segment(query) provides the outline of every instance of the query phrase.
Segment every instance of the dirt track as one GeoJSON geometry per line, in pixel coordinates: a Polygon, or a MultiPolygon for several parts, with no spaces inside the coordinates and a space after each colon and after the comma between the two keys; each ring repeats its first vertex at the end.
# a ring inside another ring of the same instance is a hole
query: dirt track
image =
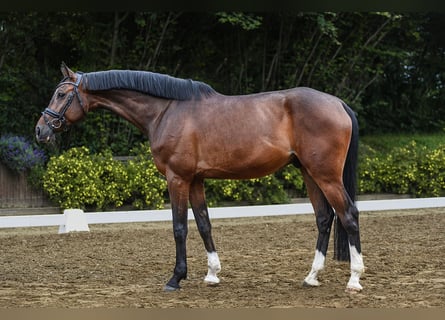
{"type": "Polygon", "coordinates": [[[206,308],[251,307],[445,307],[445,208],[437,209],[367,213],[361,215],[362,246],[366,271],[362,278],[363,292],[352,295],[344,292],[349,275],[349,264],[332,261],[331,245],[325,270],[319,275],[323,285],[318,288],[302,288],[301,283],[309,270],[312,262],[316,238],[315,220],[311,215],[262,218],[222,219],[212,221],[214,237],[222,264],[221,285],[214,287],[206,286],[202,280],[206,272],[206,254],[194,223],[190,224],[188,243],[189,278],[182,282],[182,290],[172,293],[161,291],[171,274],[174,263],[174,242],[170,223],[150,223],[103,225],[90,225],[90,233],[57,234],[57,228],[0,229],[0,307],[88,307],[202,307],[206,308]]]}

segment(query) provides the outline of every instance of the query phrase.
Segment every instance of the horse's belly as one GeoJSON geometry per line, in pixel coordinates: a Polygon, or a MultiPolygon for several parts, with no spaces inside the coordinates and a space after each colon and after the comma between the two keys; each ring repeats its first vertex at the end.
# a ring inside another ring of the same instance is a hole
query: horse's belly
{"type": "Polygon", "coordinates": [[[291,154],[288,150],[279,150],[276,148],[267,148],[267,150],[259,151],[252,150],[249,152],[245,149],[241,151],[230,151],[222,152],[216,157],[204,157],[200,162],[199,160],[197,170],[202,177],[209,178],[234,179],[246,179],[262,177],[272,173],[278,170],[290,162],[291,154]]]}

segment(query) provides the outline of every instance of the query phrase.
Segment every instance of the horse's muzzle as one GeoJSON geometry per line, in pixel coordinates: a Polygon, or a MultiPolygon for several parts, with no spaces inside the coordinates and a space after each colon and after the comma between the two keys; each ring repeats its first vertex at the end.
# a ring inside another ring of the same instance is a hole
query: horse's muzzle
{"type": "Polygon", "coordinates": [[[35,134],[37,142],[42,143],[47,143],[55,139],[54,134],[52,130],[50,130],[48,126],[44,125],[36,125],[35,130],[35,134]]]}

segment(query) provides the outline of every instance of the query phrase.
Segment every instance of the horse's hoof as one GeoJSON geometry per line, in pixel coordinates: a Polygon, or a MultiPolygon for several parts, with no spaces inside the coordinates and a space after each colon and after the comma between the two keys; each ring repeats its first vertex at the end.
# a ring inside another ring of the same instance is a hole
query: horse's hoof
{"type": "Polygon", "coordinates": [[[178,291],[182,288],[178,287],[174,287],[167,284],[167,285],[164,286],[164,291],[167,292],[171,292],[178,291]]]}
{"type": "Polygon", "coordinates": [[[345,292],[352,294],[354,294],[358,293],[362,291],[362,288],[360,287],[352,287],[348,286],[347,288],[346,286],[345,292]]]}
{"type": "Polygon", "coordinates": [[[319,281],[315,280],[316,281],[308,281],[304,280],[302,284],[303,287],[317,287],[321,285],[319,281]]]}
{"type": "Polygon", "coordinates": [[[204,278],[204,282],[209,285],[211,286],[215,286],[219,284],[220,283],[220,279],[217,277],[212,275],[208,275],[204,278]]]}

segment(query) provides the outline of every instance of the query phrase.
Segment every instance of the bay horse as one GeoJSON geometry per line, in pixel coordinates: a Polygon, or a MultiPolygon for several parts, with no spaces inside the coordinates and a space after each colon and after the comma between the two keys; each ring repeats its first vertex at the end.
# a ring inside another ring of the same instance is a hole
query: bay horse
{"type": "Polygon", "coordinates": [[[272,173],[289,164],[296,166],[301,170],[315,214],[318,231],[315,254],[311,269],[302,284],[306,286],[319,286],[318,275],[324,266],[332,224],[334,220],[334,258],[341,261],[350,261],[351,274],[345,291],[354,292],[363,290],[359,282],[364,267],[361,251],[359,227],[359,213],[355,203],[358,142],[358,123],[355,113],[339,98],[313,89],[304,87],[246,95],[232,96],[220,94],[205,83],[146,71],[114,70],[85,73],[73,71],[62,62],[61,70],[64,78],[57,86],[48,106],[43,112],[35,127],[36,139],[40,142],[53,141],[56,133],[83,119],[87,113],[98,108],[108,109],[135,125],[149,139],[155,166],[166,177],[172,209],[173,231],[176,247],[176,261],[172,276],[163,289],[168,291],[179,289],[181,280],[187,277],[186,239],[188,232],[188,203],[190,203],[208,257],[208,272],[204,279],[207,284],[218,284],[220,280],[217,275],[222,268],[212,236],[207,204],[205,199],[204,182],[205,178],[228,179],[244,179],[261,177],[272,173]]]}

